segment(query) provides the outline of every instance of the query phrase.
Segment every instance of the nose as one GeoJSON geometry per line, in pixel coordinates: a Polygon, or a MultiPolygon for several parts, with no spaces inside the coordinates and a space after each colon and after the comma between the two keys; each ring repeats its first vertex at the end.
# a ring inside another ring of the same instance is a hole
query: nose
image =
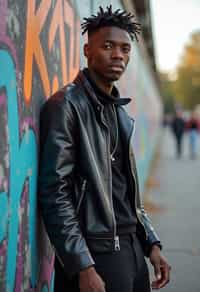
{"type": "Polygon", "coordinates": [[[123,51],[122,53],[121,48],[116,46],[116,47],[113,48],[112,52],[112,56],[110,56],[114,59],[123,60],[124,58],[123,51]]]}

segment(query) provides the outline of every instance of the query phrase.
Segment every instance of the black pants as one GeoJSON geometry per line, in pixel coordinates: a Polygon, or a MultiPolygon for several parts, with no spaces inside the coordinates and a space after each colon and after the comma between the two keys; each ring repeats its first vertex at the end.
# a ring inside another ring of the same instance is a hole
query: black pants
{"type": "MultiPolygon", "coordinates": [[[[95,262],[95,268],[97,272],[102,278],[105,283],[106,292],[151,292],[150,286],[148,269],[144,257],[140,244],[136,236],[127,235],[120,237],[120,251],[115,252],[111,253],[92,254],[95,262]]],[[[62,268],[56,259],[55,266],[55,285],[54,292],[79,292],[78,276],[76,276],[72,279],[69,280],[64,273],[62,268]]]]}
{"type": "Polygon", "coordinates": [[[176,136],[176,145],[177,157],[181,157],[182,153],[182,140],[183,136],[182,135],[180,136],[176,136]]]}

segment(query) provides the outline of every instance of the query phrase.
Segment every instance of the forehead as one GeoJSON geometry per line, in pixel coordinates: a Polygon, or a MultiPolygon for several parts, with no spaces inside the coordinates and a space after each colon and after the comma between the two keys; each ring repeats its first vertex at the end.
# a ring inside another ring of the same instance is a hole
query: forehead
{"type": "Polygon", "coordinates": [[[124,30],[120,28],[112,26],[108,27],[103,27],[99,29],[95,32],[88,38],[92,40],[92,42],[97,43],[108,41],[110,41],[118,43],[124,43],[131,44],[131,39],[127,31],[124,30]]]}

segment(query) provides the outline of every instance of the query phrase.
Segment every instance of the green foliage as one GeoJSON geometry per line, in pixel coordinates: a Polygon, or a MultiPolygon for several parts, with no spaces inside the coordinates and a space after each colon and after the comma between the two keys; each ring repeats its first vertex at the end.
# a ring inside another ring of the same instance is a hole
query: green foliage
{"type": "Polygon", "coordinates": [[[174,84],[174,93],[177,101],[181,103],[185,108],[192,109],[198,104],[200,103],[200,31],[199,31],[192,34],[189,42],[184,49],[183,56],[179,65],[177,69],[177,79],[174,84]]]}
{"type": "Polygon", "coordinates": [[[174,94],[173,85],[173,81],[170,80],[168,74],[166,73],[160,73],[159,78],[160,76],[160,87],[162,95],[164,107],[164,111],[165,113],[169,113],[174,111],[174,94]]]}

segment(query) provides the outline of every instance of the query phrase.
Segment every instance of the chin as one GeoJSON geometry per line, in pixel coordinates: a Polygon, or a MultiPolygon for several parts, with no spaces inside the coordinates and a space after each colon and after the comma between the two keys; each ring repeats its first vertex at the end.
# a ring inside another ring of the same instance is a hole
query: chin
{"type": "Polygon", "coordinates": [[[118,73],[114,74],[109,74],[107,77],[106,75],[107,79],[108,79],[113,82],[116,81],[118,81],[120,78],[122,74],[116,74],[118,73]]]}

